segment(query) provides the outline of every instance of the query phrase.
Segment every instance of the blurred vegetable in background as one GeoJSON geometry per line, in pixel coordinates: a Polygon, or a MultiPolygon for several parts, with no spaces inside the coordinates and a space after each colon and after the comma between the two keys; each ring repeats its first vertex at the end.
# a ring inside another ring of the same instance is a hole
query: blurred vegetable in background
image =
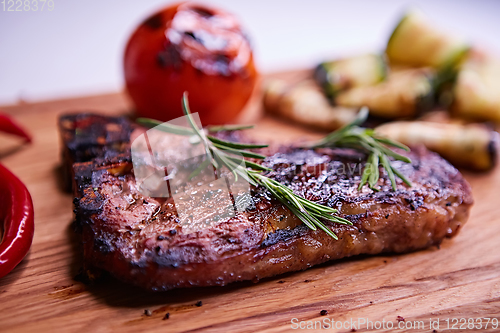
{"type": "Polygon", "coordinates": [[[190,3],[181,3],[166,8],[154,14],[143,22],[131,36],[126,47],[124,57],[124,71],[127,90],[135,105],[137,114],[141,116],[166,121],[182,116],[181,99],[184,91],[188,91],[192,112],[198,112],[203,125],[220,124],[233,121],[248,101],[256,83],[258,75],[253,60],[253,56],[250,44],[239,23],[234,16],[224,11],[206,6],[195,5],[190,3]]]}
{"type": "Polygon", "coordinates": [[[499,141],[497,132],[493,131],[485,125],[477,124],[461,125],[463,124],[440,123],[421,121],[399,121],[384,124],[376,128],[376,133],[409,146],[425,145],[428,149],[436,152],[455,165],[477,171],[486,171],[492,169],[496,164],[499,141]]]}
{"type": "Polygon", "coordinates": [[[426,17],[421,13],[417,11],[410,11],[400,21],[393,32],[387,44],[386,53],[390,62],[396,64],[403,64],[418,67],[432,67],[438,69],[458,61],[463,56],[464,52],[468,49],[468,45],[459,38],[440,30],[428,21],[426,17]]]}
{"type": "Polygon", "coordinates": [[[330,98],[334,98],[336,94],[347,89],[373,85],[385,79],[387,72],[387,66],[384,55],[372,54],[368,54],[336,60],[323,62],[317,66],[314,75],[315,80],[323,89],[326,95],[330,98]]]}
{"type": "Polygon", "coordinates": [[[8,133],[9,134],[25,139],[26,142],[31,142],[32,140],[31,135],[29,134],[8,115],[0,112],[0,132],[8,133]]]}

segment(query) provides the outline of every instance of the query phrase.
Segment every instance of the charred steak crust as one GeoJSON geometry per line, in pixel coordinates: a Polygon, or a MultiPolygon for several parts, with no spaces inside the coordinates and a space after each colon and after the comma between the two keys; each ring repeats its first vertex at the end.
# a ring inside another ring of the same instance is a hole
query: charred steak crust
{"type": "Polygon", "coordinates": [[[64,173],[65,187],[67,191],[71,190],[73,174],[72,167],[74,163],[91,161],[95,158],[112,158],[120,154],[128,154],[130,149],[130,139],[132,131],[138,127],[125,116],[114,117],[110,116],[105,116],[89,112],[79,112],[81,113],[68,114],[62,115],[59,119],[58,126],[61,137],[62,145],[62,159],[63,163],[62,168],[64,173]]]}
{"type": "MultiPolygon", "coordinates": [[[[389,181],[382,171],[379,184],[383,189],[378,193],[365,187],[361,192],[357,189],[366,156],[347,149],[302,150],[291,148],[284,148],[263,162],[273,169],[270,176],[289,186],[297,193],[307,198],[339,209],[341,215],[352,222],[353,226],[325,223],[338,235],[339,240],[332,239],[321,230],[313,231],[308,228],[263,189],[253,187],[248,210],[233,217],[214,221],[209,226],[193,231],[179,223],[172,199],[160,200],[142,196],[136,187],[129,155],[94,160],[86,163],[75,164],[76,193],[75,210],[83,239],[85,261],[90,266],[104,269],[120,279],[142,287],[157,291],[181,287],[223,285],[234,281],[255,280],[292,271],[301,270],[326,261],[360,254],[399,253],[421,249],[440,243],[444,238],[453,236],[466,221],[473,202],[469,185],[458,171],[441,157],[422,148],[416,148],[406,154],[413,160],[412,164],[393,162],[413,183],[411,189],[398,180],[397,191],[391,192],[389,181]]],[[[206,219],[203,215],[193,217],[202,221],[206,219]]]]}
{"type": "MultiPolygon", "coordinates": [[[[81,163],[96,160],[100,163],[113,163],[113,160],[130,157],[131,137],[133,132],[141,133],[145,129],[132,122],[127,116],[107,116],[90,112],[77,112],[79,113],[65,114],[59,118],[58,125],[62,143],[62,166],[63,176],[65,183],[65,190],[69,192],[73,189],[74,176],[73,167],[74,163],[81,163]]],[[[241,131],[222,131],[212,135],[222,139],[232,141],[242,141],[241,131]]]]}

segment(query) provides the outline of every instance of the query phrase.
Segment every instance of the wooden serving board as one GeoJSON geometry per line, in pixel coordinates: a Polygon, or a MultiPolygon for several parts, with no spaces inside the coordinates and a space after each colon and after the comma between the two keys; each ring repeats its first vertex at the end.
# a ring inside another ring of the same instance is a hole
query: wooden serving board
{"type": "MultiPolygon", "coordinates": [[[[416,320],[425,322],[424,329],[397,329],[398,332],[433,332],[428,320],[440,320],[439,332],[447,331],[445,319],[460,318],[500,317],[500,205],[498,192],[500,187],[500,169],[484,174],[463,173],[473,187],[475,203],[469,220],[457,237],[444,241],[440,247],[403,255],[362,256],[328,263],[303,271],[266,279],[255,284],[251,282],[235,283],[228,286],[177,290],[161,293],[150,293],[111,279],[89,286],[73,280],[81,265],[81,255],[70,225],[73,217],[72,196],[61,191],[59,184],[59,139],[56,127],[57,117],[63,112],[79,110],[94,110],[108,114],[130,113],[130,107],[123,93],[3,107],[34,134],[34,144],[16,149],[0,149],[0,160],[27,184],[34,200],[36,230],[31,251],[23,262],[12,272],[0,280],[0,332],[103,331],[137,332],[146,330],[156,332],[202,331],[211,332],[288,332],[298,325],[293,322],[323,320],[348,321],[363,318],[373,322],[390,321],[397,328],[398,315],[405,319],[405,325],[416,320]],[[327,316],[320,316],[320,310],[328,310],[327,316]],[[151,311],[151,316],[144,315],[146,309],[151,311]],[[167,312],[170,319],[162,320],[167,312]],[[202,307],[194,304],[202,300],[202,307]]],[[[272,118],[260,117],[258,95],[249,106],[243,118],[246,122],[258,121],[254,132],[260,139],[280,142],[321,135],[272,118]]],[[[349,332],[353,328],[358,332],[367,331],[366,327],[366,326],[327,330],[349,332]]],[[[304,72],[278,74],[293,79],[304,72]]]]}

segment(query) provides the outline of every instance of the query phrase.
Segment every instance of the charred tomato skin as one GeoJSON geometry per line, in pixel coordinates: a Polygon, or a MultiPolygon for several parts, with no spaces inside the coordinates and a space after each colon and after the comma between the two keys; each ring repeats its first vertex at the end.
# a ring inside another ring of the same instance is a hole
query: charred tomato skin
{"type": "Polygon", "coordinates": [[[166,8],[152,15],[139,25],[130,37],[124,53],[124,69],[126,88],[134,104],[138,116],[166,121],[182,116],[181,99],[184,91],[188,91],[191,111],[198,112],[203,125],[228,123],[235,119],[250,98],[258,77],[253,60],[253,56],[249,42],[236,19],[233,15],[218,9],[187,3],[180,3],[166,8]]]}

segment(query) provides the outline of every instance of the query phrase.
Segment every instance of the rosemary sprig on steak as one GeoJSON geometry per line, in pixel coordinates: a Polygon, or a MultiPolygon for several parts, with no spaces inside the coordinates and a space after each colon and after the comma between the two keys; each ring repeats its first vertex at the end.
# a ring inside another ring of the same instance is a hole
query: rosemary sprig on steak
{"type": "MultiPolygon", "coordinates": [[[[263,172],[272,170],[259,164],[241,158],[265,159],[263,155],[247,150],[267,147],[267,145],[261,145],[230,142],[208,135],[198,127],[192,118],[188,103],[187,93],[185,93],[182,100],[183,109],[191,128],[182,127],[150,119],[140,118],[136,121],[143,125],[174,134],[190,136],[193,138],[192,143],[197,144],[201,142],[204,146],[208,157],[190,176],[194,177],[210,163],[217,169],[224,167],[230,170],[236,180],[240,177],[255,186],[261,186],[265,188],[279,201],[284,205],[306,225],[313,230],[319,228],[335,239],[339,238],[320,220],[328,220],[335,223],[353,225],[350,221],[332,214],[338,213],[337,209],[318,204],[295,194],[290,188],[263,174],[263,172]]],[[[375,136],[372,130],[358,127],[367,118],[367,109],[362,109],[357,119],[352,123],[339,130],[332,133],[322,140],[311,145],[311,147],[349,147],[357,149],[363,149],[369,152],[369,166],[365,167],[359,189],[368,181],[369,187],[374,188],[379,178],[378,166],[380,162],[386,169],[394,189],[395,189],[394,173],[409,185],[410,183],[404,176],[391,166],[387,156],[406,162],[411,161],[407,158],[394,152],[382,144],[408,149],[407,147],[387,139],[375,136]],[[373,165],[377,167],[371,167],[374,171],[368,169],[373,165]]],[[[208,128],[208,132],[227,130],[236,130],[250,127],[231,126],[233,127],[224,127],[208,128]]]]}
{"type": "Polygon", "coordinates": [[[406,151],[410,150],[407,146],[392,140],[376,135],[373,129],[359,127],[366,119],[368,115],[368,109],[363,107],[354,121],[340,129],[331,133],[319,141],[307,146],[307,148],[334,147],[341,147],[352,148],[368,152],[368,162],[363,171],[361,182],[358,187],[359,191],[367,182],[371,189],[378,190],[376,187],[379,177],[379,165],[385,169],[391,182],[393,190],[396,190],[396,185],[395,176],[399,177],[406,185],[412,186],[411,182],[395,168],[390,164],[389,157],[408,163],[412,163],[410,159],[391,150],[386,146],[391,146],[400,148],[406,151]]]}

